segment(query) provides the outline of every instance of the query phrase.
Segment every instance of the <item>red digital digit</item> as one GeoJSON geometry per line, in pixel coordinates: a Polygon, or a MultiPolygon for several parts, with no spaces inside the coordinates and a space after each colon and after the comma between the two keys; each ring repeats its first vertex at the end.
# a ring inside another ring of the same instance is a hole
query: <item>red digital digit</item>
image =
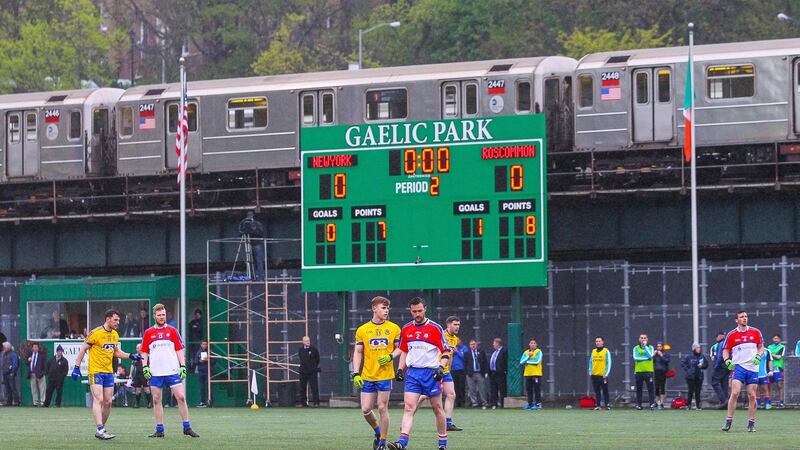
{"type": "Polygon", "coordinates": [[[448,147],[442,147],[437,150],[437,169],[439,173],[445,173],[449,172],[450,164],[450,151],[448,147]]]}
{"type": "Polygon", "coordinates": [[[336,224],[334,223],[330,223],[326,224],[326,241],[329,242],[335,242],[336,240],[336,224]]]}
{"type": "Polygon", "coordinates": [[[413,149],[406,149],[404,152],[404,170],[405,174],[414,174],[416,171],[416,151],[413,149]]]}
{"type": "Polygon", "coordinates": [[[346,174],[342,173],[339,173],[334,175],[334,198],[346,198],[346,174]]]}
{"type": "Polygon", "coordinates": [[[426,174],[433,173],[435,164],[434,155],[434,150],[431,148],[424,148],[422,151],[422,172],[426,174]]]}
{"type": "Polygon", "coordinates": [[[524,181],[524,170],[522,165],[512,165],[510,169],[510,184],[511,190],[519,191],[523,189],[524,181]]]}
{"type": "Polygon", "coordinates": [[[477,219],[478,223],[477,236],[482,236],[483,234],[483,221],[482,217],[477,219]]]}
{"type": "Polygon", "coordinates": [[[438,196],[440,192],[440,178],[437,176],[432,176],[430,180],[431,180],[430,187],[430,191],[429,191],[431,196],[438,196]]]}
{"type": "Polygon", "coordinates": [[[526,216],[526,234],[529,235],[535,235],[536,233],[536,217],[534,216],[526,216]]]}
{"type": "Polygon", "coordinates": [[[382,240],[386,240],[387,231],[386,222],[384,221],[380,221],[376,224],[378,225],[380,239],[382,240]]]}

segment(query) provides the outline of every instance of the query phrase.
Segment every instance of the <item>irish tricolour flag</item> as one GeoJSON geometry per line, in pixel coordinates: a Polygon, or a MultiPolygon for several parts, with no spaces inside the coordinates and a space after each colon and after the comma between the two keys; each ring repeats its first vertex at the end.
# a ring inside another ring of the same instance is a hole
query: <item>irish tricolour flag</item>
{"type": "Polygon", "coordinates": [[[690,54],[687,66],[686,77],[685,95],[683,108],[684,124],[684,130],[685,134],[684,139],[684,155],[686,161],[690,161],[692,157],[692,142],[693,138],[692,133],[692,122],[693,116],[692,112],[693,108],[693,92],[691,75],[692,59],[690,54]]]}

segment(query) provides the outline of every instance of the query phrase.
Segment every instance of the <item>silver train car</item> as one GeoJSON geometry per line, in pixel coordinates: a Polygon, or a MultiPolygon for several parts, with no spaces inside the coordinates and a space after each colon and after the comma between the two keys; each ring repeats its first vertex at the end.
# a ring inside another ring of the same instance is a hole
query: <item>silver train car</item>
{"type": "MultiPolygon", "coordinates": [[[[571,136],[571,108],[563,108],[563,102],[570,104],[572,74],[577,63],[575,59],[560,57],[531,58],[301,74],[190,82],[188,86],[189,105],[189,165],[197,174],[256,169],[283,169],[299,167],[299,132],[300,128],[381,121],[397,121],[522,114],[546,110],[553,118],[553,132],[560,132],[565,138],[571,136]]],[[[155,175],[174,171],[177,163],[174,149],[179,90],[178,84],[133,87],[126,91],[117,104],[118,157],[117,170],[120,175],[155,175]]]]}

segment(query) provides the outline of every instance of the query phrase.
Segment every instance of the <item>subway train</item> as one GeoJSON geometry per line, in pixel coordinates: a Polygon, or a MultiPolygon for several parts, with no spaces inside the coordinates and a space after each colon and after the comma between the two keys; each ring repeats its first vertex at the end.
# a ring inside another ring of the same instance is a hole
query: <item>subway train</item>
{"type": "MultiPolygon", "coordinates": [[[[557,56],[409,66],[189,82],[188,86],[190,194],[192,207],[227,205],[232,201],[290,203],[298,200],[297,189],[287,189],[298,183],[300,128],[348,124],[542,113],[546,115],[550,192],[597,190],[625,187],[679,186],[684,178],[682,109],[689,48],[673,47],[588,54],[580,60],[557,56]]],[[[61,211],[79,212],[143,208],[169,208],[173,207],[177,161],[174,150],[179,98],[179,84],[136,86],[126,90],[107,88],[0,96],[3,144],[0,149],[0,217],[22,214],[33,203],[43,215],[61,201],[61,211]]],[[[705,184],[726,180],[777,182],[794,180],[800,160],[800,38],[695,46],[694,55],[696,134],[700,172],[705,184]]]]}

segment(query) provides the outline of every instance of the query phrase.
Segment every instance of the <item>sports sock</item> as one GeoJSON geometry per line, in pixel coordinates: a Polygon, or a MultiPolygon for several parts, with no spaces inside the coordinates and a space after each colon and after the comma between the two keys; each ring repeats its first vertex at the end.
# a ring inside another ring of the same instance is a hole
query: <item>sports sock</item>
{"type": "Polygon", "coordinates": [[[730,417],[730,416],[726,418],[726,422],[731,422],[732,424],[733,418],[734,417],[730,417]]]}
{"type": "Polygon", "coordinates": [[[157,423],[156,426],[156,432],[161,432],[163,433],[165,429],[164,430],[164,425],[161,423],[157,423]]]}
{"type": "Polygon", "coordinates": [[[102,424],[97,426],[97,432],[101,432],[105,431],[105,429],[104,424],[103,426],[102,424]]]}
{"type": "Polygon", "coordinates": [[[380,437],[381,435],[381,430],[379,426],[376,426],[374,429],[374,433],[376,437],[380,437]]]}
{"type": "Polygon", "coordinates": [[[191,428],[190,421],[186,420],[187,421],[183,421],[183,428],[184,430],[189,429],[191,428]]]}
{"type": "Polygon", "coordinates": [[[438,440],[438,446],[447,446],[447,434],[440,434],[438,440]]]}
{"type": "Polygon", "coordinates": [[[754,426],[755,424],[755,420],[753,419],[749,419],[748,422],[748,427],[750,426],[754,426]]]}
{"type": "Polygon", "coordinates": [[[452,423],[452,418],[446,418],[446,424],[448,427],[452,425],[453,421],[452,423]]]}
{"type": "Polygon", "coordinates": [[[379,440],[379,445],[381,445],[385,446],[386,444],[386,439],[385,437],[381,437],[379,440]]]}
{"type": "Polygon", "coordinates": [[[408,446],[409,439],[409,435],[404,433],[401,433],[398,439],[398,440],[404,447],[408,446]]]}

